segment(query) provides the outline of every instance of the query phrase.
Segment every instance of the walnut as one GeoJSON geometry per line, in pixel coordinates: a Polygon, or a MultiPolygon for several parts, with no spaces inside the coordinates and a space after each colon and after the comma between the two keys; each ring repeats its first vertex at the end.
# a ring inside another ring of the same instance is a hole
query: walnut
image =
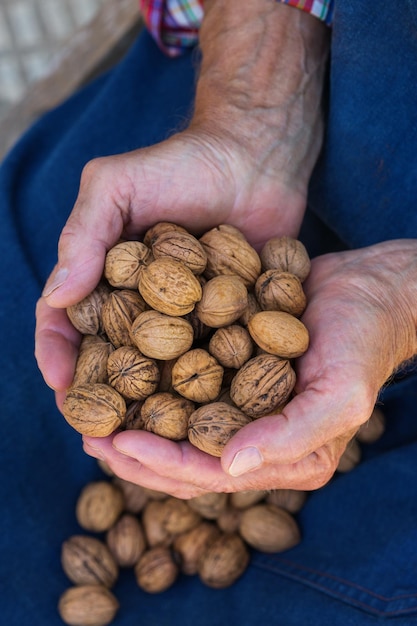
{"type": "Polygon", "coordinates": [[[302,355],[308,349],[309,341],[309,334],[307,329],[301,321],[292,315],[281,311],[262,311],[252,316],[248,324],[248,330],[252,338],[261,349],[269,353],[288,359],[296,358],[302,355]]]}
{"type": "Polygon", "coordinates": [[[109,354],[114,350],[114,346],[97,335],[84,335],[81,342],[77,359],[72,385],[76,386],[84,384],[107,383],[107,362],[109,354]]]}
{"type": "Polygon", "coordinates": [[[231,399],[239,409],[252,418],[258,418],[273,413],[275,408],[283,403],[290,395],[295,385],[296,377],[289,361],[270,354],[261,354],[247,361],[232,380],[230,391],[231,399]]]}
{"type": "Polygon", "coordinates": [[[163,257],[171,258],[182,262],[195,274],[201,274],[206,269],[207,257],[204,249],[200,242],[191,233],[172,230],[168,230],[158,236],[152,246],[152,252],[155,259],[163,257]]]}
{"type": "Polygon", "coordinates": [[[102,480],[88,483],[82,490],[76,502],[76,517],[79,524],[83,529],[94,532],[103,532],[108,530],[113,526],[124,510],[124,499],[122,491],[115,484],[102,480]]]}
{"type": "Polygon", "coordinates": [[[133,322],[138,315],[145,310],[146,306],[145,302],[139,293],[126,289],[114,290],[102,306],[102,322],[104,330],[111,343],[116,347],[135,345],[131,337],[130,331],[133,322]]]}
{"type": "Polygon", "coordinates": [[[71,626],[105,626],[110,624],[114,619],[119,608],[119,604],[116,598],[107,588],[102,585],[82,585],[69,588],[61,595],[58,605],[58,611],[63,622],[71,626]]]}
{"type": "Polygon", "coordinates": [[[209,492],[192,498],[187,501],[189,507],[200,514],[203,518],[212,520],[217,518],[226,507],[228,503],[228,494],[224,493],[214,493],[209,492]]]}
{"type": "Polygon", "coordinates": [[[134,571],[137,583],[140,588],[149,593],[159,593],[164,591],[173,585],[179,574],[179,569],[174,560],[170,550],[162,546],[157,546],[146,551],[141,557],[135,567],[134,571]]]}
{"type": "Polygon", "coordinates": [[[194,403],[181,396],[167,392],[159,392],[153,394],[144,401],[141,411],[144,429],[171,440],[182,440],[187,438],[189,416],[195,409],[194,403]]]}
{"type": "Polygon", "coordinates": [[[181,316],[190,312],[201,298],[202,294],[202,288],[199,281],[189,268],[182,263],[166,257],[161,257],[148,265],[141,273],[139,280],[139,291],[149,306],[157,311],[168,315],[181,316]]]}
{"type": "Polygon", "coordinates": [[[238,321],[242,326],[246,327],[249,321],[253,315],[262,310],[258,302],[254,293],[248,292],[247,306],[245,310],[241,316],[238,321]]]}
{"type": "Polygon", "coordinates": [[[223,367],[228,368],[239,369],[253,354],[254,344],[250,335],[246,329],[236,323],[216,330],[209,342],[209,351],[223,367]]]}
{"type": "Polygon", "coordinates": [[[155,361],[143,356],[137,348],[126,346],[116,349],[109,357],[107,367],[109,384],[117,390],[123,397],[135,400],[139,400],[144,399],[156,391],[159,380],[159,369],[155,361]]]}
{"type": "Polygon", "coordinates": [[[261,272],[261,262],[259,256],[256,251],[247,241],[243,234],[228,226],[221,225],[206,232],[200,237],[200,241],[207,255],[207,266],[205,272],[206,278],[212,278],[219,275],[235,275],[239,276],[247,287],[253,285],[261,272]]]}
{"type": "Polygon", "coordinates": [[[241,428],[252,421],[251,418],[235,407],[223,402],[212,402],[212,403],[202,406],[192,413],[189,420],[188,435],[189,441],[195,446],[201,450],[213,456],[220,457],[224,447],[234,434],[241,428]]]}
{"type": "Polygon", "coordinates": [[[302,284],[299,278],[293,274],[272,269],[264,272],[258,279],[255,285],[255,293],[262,310],[269,310],[284,311],[296,317],[300,317],[306,308],[307,301],[302,284]]]}
{"type": "Polygon", "coordinates": [[[247,543],[252,547],[262,552],[268,553],[279,552],[290,549],[300,542],[300,532],[297,523],[290,513],[285,510],[270,504],[261,503],[244,510],[241,515],[239,529],[240,534],[247,543]]]}
{"type": "Polygon", "coordinates": [[[356,437],[359,442],[364,444],[368,444],[373,443],[379,439],[383,434],[385,430],[385,417],[383,413],[379,407],[375,407],[368,421],[363,424],[356,433],[356,437]]]}
{"type": "Polygon", "coordinates": [[[125,241],[117,244],[108,251],[105,259],[104,276],[112,286],[121,289],[137,289],[140,273],[144,267],[152,261],[152,255],[151,251],[144,243],[137,241],[125,241]]]}
{"type": "Polygon", "coordinates": [[[206,521],[202,521],[199,525],[180,535],[174,541],[172,547],[176,560],[179,561],[182,573],[189,575],[197,575],[199,562],[202,556],[210,542],[219,535],[219,530],[214,523],[206,521]]]}
{"type": "Polygon", "coordinates": [[[63,415],[67,422],[78,432],[85,435],[103,437],[112,433],[123,424],[126,412],[126,404],[124,399],[120,393],[107,384],[101,383],[86,384],[70,387],[63,404],[63,415]]]}
{"type": "Polygon", "coordinates": [[[64,571],[68,578],[75,584],[101,584],[110,589],[115,583],[118,577],[119,572],[117,563],[105,543],[94,537],[79,535],[73,535],[63,543],[61,551],[61,563],[64,571]]]}
{"type": "Polygon", "coordinates": [[[167,232],[178,232],[187,233],[188,231],[183,227],[177,224],[169,222],[163,221],[155,224],[148,229],[145,234],[143,238],[143,243],[151,249],[161,235],[167,232]]]}
{"type": "Polygon", "coordinates": [[[227,326],[236,322],[247,308],[247,290],[241,279],[236,276],[217,276],[211,279],[204,285],[201,299],[196,306],[196,314],[202,323],[212,328],[217,328],[227,326]]]}
{"type": "Polygon", "coordinates": [[[68,317],[75,328],[83,335],[93,335],[103,333],[102,318],[101,312],[103,304],[109,296],[110,292],[110,288],[104,283],[99,283],[95,289],[81,301],[73,305],[69,306],[66,310],[68,317]]]}
{"type": "Polygon", "coordinates": [[[124,513],[108,531],[106,537],[106,541],[109,549],[119,567],[125,568],[134,566],[142,555],[146,548],[146,541],[144,532],[140,523],[137,517],[131,514],[124,513]]]}
{"type": "Polygon", "coordinates": [[[127,408],[124,422],[122,427],[126,430],[143,430],[143,420],[141,412],[142,405],[143,407],[144,400],[135,400],[130,403],[127,408]]]}
{"type": "Polygon", "coordinates": [[[192,401],[200,403],[211,402],[217,398],[221,389],[223,373],[223,367],[218,363],[216,359],[205,350],[201,348],[195,348],[187,352],[178,358],[172,369],[172,385],[174,390],[184,397],[192,401]]]}
{"type": "Polygon", "coordinates": [[[305,247],[301,241],[287,236],[275,237],[268,240],[261,251],[260,256],[264,270],[275,269],[285,272],[289,272],[296,275],[302,283],[308,275],[310,271],[311,264],[309,256],[305,247]]]}
{"type": "Polygon", "coordinates": [[[149,496],[146,489],[139,485],[115,476],[112,483],[122,492],[124,500],[124,511],[128,513],[137,514],[141,512],[144,508],[149,499],[149,496]]]}
{"type": "Polygon", "coordinates": [[[348,444],[345,450],[341,456],[338,463],[337,467],[337,471],[341,473],[346,473],[352,470],[360,463],[362,451],[360,445],[354,437],[348,444]]]}
{"type": "Polygon", "coordinates": [[[240,519],[242,511],[230,505],[228,505],[219,515],[216,519],[216,523],[220,530],[226,533],[237,533],[239,529],[240,519]]]}
{"type": "Polygon", "coordinates": [[[160,360],[171,360],[176,358],[190,349],[193,343],[193,329],[191,325],[186,319],[176,316],[170,316],[153,310],[149,310],[142,313],[134,320],[131,330],[131,334],[136,346],[145,355],[152,358],[160,360]]]}
{"type": "Polygon", "coordinates": [[[289,489],[277,489],[269,492],[266,498],[266,502],[284,509],[293,514],[299,512],[305,504],[307,497],[307,492],[299,490],[289,489]]]}
{"type": "Polygon", "coordinates": [[[230,502],[232,506],[238,509],[245,509],[250,507],[265,499],[267,492],[263,490],[252,490],[248,491],[244,491],[236,492],[230,494],[230,502]]]}
{"type": "Polygon", "coordinates": [[[250,559],[249,552],[244,542],[237,533],[226,534],[222,532],[218,537],[211,541],[201,557],[198,568],[198,574],[203,583],[210,587],[217,589],[229,587],[243,574],[247,567],[250,559]]]}

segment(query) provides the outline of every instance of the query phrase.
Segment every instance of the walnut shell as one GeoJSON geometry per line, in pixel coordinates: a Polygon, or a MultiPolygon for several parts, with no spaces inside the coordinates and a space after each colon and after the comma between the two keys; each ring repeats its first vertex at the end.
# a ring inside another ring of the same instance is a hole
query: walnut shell
{"type": "Polygon", "coordinates": [[[112,292],[102,307],[102,322],[104,330],[111,343],[116,347],[135,345],[131,337],[130,331],[133,322],[138,315],[145,310],[146,306],[145,302],[139,293],[125,289],[120,289],[112,292]]]}
{"type": "Polygon", "coordinates": [[[310,272],[311,264],[309,256],[305,247],[301,241],[287,236],[270,238],[265,244],[261,251],[260,256],[264,270],[275,269],[285,272],[289,272],[296,275],[303,282],[310,272]]]}
{"type": "Polygon", "coordinates": [[[135,400],[127,406],[125,419],[122,427],[126,430],[142,430],[144,425],[143,424],[143,420],[141,410],[144,400],[135,400]]]}
{"type": "Polygon", "coordinates": [[[245,310],[241,316],[238,321],[242,326],[246,327],[249,321],[253,315],[262,310],[258,302],[254,293],[248,292],[247,306],[245,310]]]}
{"type": "Polygon", "coordinates": [[[113,594],[105,586],[93,584],[94,585],[83,585],[72,587],[66,590],[60,597],[58,605],[58,611],[63,622],[71,626],[105,626],[110,624],[114,619],[119,608],[119,603],[113,594]]]}
{"type": "Polygon", "coordinates": [[[266,498],[266,502],[286,510],[290,513],[298,513],[304,505],[307,499],[307,492],[293,489],[277,489],[269,492],[266,498]]]}
{"type": "Polygon", "coordinates": [[[216,523],[220,530],[226,533],[237,533],[239,529],[240,519],[242,511],[230,505],[228,505],[219,515],[216,520],[216,523]]]}
{"type": "Polygon", "coordinates": [[[126,412],[126,404],[124,399],[120,393],[107,384],[99,383],[74,386],[69,389],[63,404],[63,415],[67,422],[78,432],[85,435],[100,437],[106,436],[112,433],[123,424],[126,412]]]}
{"type": "Polygon", "coordinates": [[[140,588],[149,593],[161,593],[173,585],[179,573],[179,569],[174,561],[170,550],[162,546],[157,546],[146,551],[135,566],[134,571],[137,583],[140,588]]]}
{"type": "Polygon", "coordinates": [[[198,569],[198,574],[203,583],[210,587],[217,589],[229,587],[243,574],[247,567],[250,559],[249,552],[244,542],[238,534],[231,534],[221,533],[218,537],[211,541],[200,559],[198,569]]]}
{"type": "Polygon", "coordinates": [[[245,509],[250,507],[265,499],[267,492],[263,490],[247,490],[245,491],[235,492],[230,494],[230,504],[234,507],[238,509],[245,509]]]}
{"type": "Polygon", "coordinates": [[[110,551],[119,567],[125,568],[134,566],[146,549],[146,541],[144,532],[140,523],[137,517],[131,514],[125,513],[117,521],[114,526],[108,530],[106,537],[107,545],[110,551]]]}
{"type": "Polygon", "coordinates": [[[223,367],[229,368],[238,369],[252,356],[254,345],[251,337],[247,330],[238,324],[232,324],[232,325],[217,329],[209,341],[209,351],[223,367]]]}
{"type": "Polygon", "coordinates": [[[363,424],[356,433],[356,437],[359,442],[364,444],[368,444],[373,443],[379,439],[383,434],[385,430],[385,418],[384,414],[379,407],[375,407],[368,421],[363,424]]]}
{"type": "Polygon", "coordinates": [[[261,272],[261,262],[259,256],[254,248],[249,244],[244,236],[234,228],[224,227],[221,225],[204,233],[200,238],[200,243],[202,244],[207,256],[207,263],[205,274],[207,278],[212,278],[219,275],[235,275],[239,276],[247,287],[253,285],[261,272]]]}
{"type": "Polygon", "coordinates": [[[83,335],[93,335],[103,333],[102,318],[101,312],[103,304],[109,296],[111,289],[104,283],[99,283],[95,289],[81,301],[75,304],[70,306],[66,309],[68,317],[75,328],[83,335]]]}
{"type": "Polygon", "coordinates": [[[161,235],[167,232],[178,232],[187,233],[188,231],[183,227],[175,223],[164,221],[162,221],[155,224],[148,229],[145,234],[143,238],[143,243],[151,249],[161,235]]]}
{"type": "Polygon", "coordinates": [[[143,404],[141,411],[144,429],[171,440],[182,440],[187,438],[189,416],[195,409],[194,403],[181,396],[167,392],[157,392],[146,399],[143,404]]]}
{"type": "Polygon", "coordinates": [[[135,400],[139,400],[144,399],[156,391],[159,383],[159,369],[155,361],[143,356],[137,348],[128,346],[117,348],[109,357],[107,367],[109,384],[117,390],[123,397],[135,400]]]}
{"type": "Polygon", "coordinates": [[[202,294],[202,288],[199,281],[189,268],[182,263],[166,257],[162,257],[151,262],[141,273],[139,280],[139,291],[144,299],[151,308],[168,315],[181,316],[190,312],[201,298],[202,294]]]}
{"type": "Polygon", "coordinates": [[[173,538],[172,533],[168,531],[165,525],[165,510],[163,506],[163,500],[157,500],[149,499],[142,512],[142,522],[147,542],[150,547],[159,546],[167,546],[171,545],[173,538]]]}
{"type": "Polygon", "coordinates": [[[163,527],[172,535],[177,535],[189,531],[200,523],[201,517],[198,513],[189,507],[186,501],[171,496],[160,502],[161,506],[160,513],[163,519],[163,527]]]}
{"type": "Polygon", "coordinates": [[[248,324],[248,330],[255,343],[263,350],[269,353],[283,358],[290,359],[301,356],[308,349],[309,341],[309,334],[307,329],[301,321],[292,315],[281,311],[262,311],[252,316],[248,324]]]}
{"type": "Polygon", "coordinates": [[[212,540],[219,535],[219,530],[214,523],[203,521],[200,524],[187,532],[180,535],[174,540],[172,548],[176,559],[179,562],[182,573],[189,575],[197,575],[199,562],[203,554],[212,540]]]}
{"type": "Polygon", "coordinates": [[[200,514],[203,518],[211,520],[216,519],[226,507],[228,503],[228,494],[222,493],[209,492],[192,498],[187,501],[189,507],[200,514]]]}
{"type": "Polygon", "coordinates": [[[67,577],[75,584],[101,584],[110,589],[115,583],[118,577],[119,572],[117,563],[109,549],[104,542],[94,537],[79,535],[73,535],[63,542],[61,552],[61,565],[67,577]]]}
{"type": "Polygon", "coordinates": [[[299,278],[293,274],[272,269],[262,273],[256,282],[255,287],[255,293],[262,310],[267,310],[284,311],[296,317],[300,317],[306,308],[307,300],[302,284],[299,278]]]}
{"type": "Polygon", "coordinates": [[[85,335],[82,339],[79,350],[72,385],[76,386],[84,384],[107,383],[107,362],[109,354],[115,349],[112,344],[106,341],[97,335],[85,335]]]}
{"type": "Polygon", "coordinates": [[[270,354],[261,354],[247,361],[232,380],[230,391],[230,397],[237,407],[250,417],[255,419],[274,412],[275,407],[279,406],[290,396],[296,381],[295,373],[289,361],[270,354]]]}
{"type": "Polygon", "coordinates": [[[292,515],[283,509],[266,503],[261,503],[244,510],[241,515],[240,522],[239,531],[244,540],[252,547],[262,552],[268,553],[281,552],[289,549],[300,543],[300,531],[296,522],[292,515]]]}
{"type": "Polygon", "coordinates": [[[136,346],[145,355],[152,358],[160,360],[171,360],[176,358],[190,349],[193,343],[194,336],[191,324],[185,319],[181,317],[168,315],[152,310],[142,312],[134,321],[131,328],[131,334],[136,346]]]}
{"type": "Polygon", "coordinates": [[[221,390],[223,374],[223,367],[218,363],[216,359],[205,350],[201,348],[195,348],[187,352],[178,358],[172,369],[172,385],[174,390],[184,397],[192,401],[200,403],[211,402],[217,398],[221,390]]]}
{"type": "Polygon", "coordinates": [[[236,276],[226,275],[228,276],[217,276],[211,279],[204,285],[201,298],[196,307],[196,313],[200,320],[206,325],[212,328],[217,328],[230,325],[237,321],[246,309],[248,301],[247,290],[241,279],[236,276]]]}
{"type": "Polygon", "coordinates": [[[199,408],[191,414],[189,421],[188,434],[189,441],[196,447],[205,452],[213,456],[220,457],[224,447],[234,434],[241,428],[252,421],[251,418],[235,407],[223,402],[213,402],[199,408]]]}
{"type": "Polygon", "coordinates": [[[200,242],[191,233],[172,230],[168,230],[160,234],[152,245],[152,252],[155,259],[166,257],[182,262],[195,274],[201,274],[206,269],[207,257],[204,249],[200,242]]]}
{"type": "Polygon", "coordinates": [[[123,512],[125,503],[122,491],[114,484],[105,480],[90,482],[83,488],[76,502],[76,518],[79,524],[83,529],[94,532],[103,532],[108,530],[112,527],[123,512]]]}
{"type": "Polygon", "coordinates": [[[147,491],[144,487],[115,476],[112,483],[122,492],[124,500],[124,509],[126,513],[138,514],[143,510],[149,499],[147,491]]]}
{"type": "Polygon", "coordinates": [[[104,272],[104,276],[112,286],[121,289],[137,289],[140,273],[144,267],[150,263],[153,259],[151,251],[144,243],[137,241],[125,241],[117,244],[108,251],[105,259],[104,272]]]}

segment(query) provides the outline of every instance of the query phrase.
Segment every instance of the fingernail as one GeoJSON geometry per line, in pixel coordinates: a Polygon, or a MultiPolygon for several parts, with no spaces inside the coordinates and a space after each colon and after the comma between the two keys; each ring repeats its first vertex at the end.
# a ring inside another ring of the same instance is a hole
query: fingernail
{"type": "Polygon", "coordinates": [[[54,272],[48,280],[46,284],[42,293],[43,297],[47,297],[64,283],[67,278],[69,274],[69,270],[66,268],[61,268],[54,272]]]}
{"type": "Polygon", "coordinates": [[[236,477],[258,468],[262,465],[263,461],[262,457],[259,451],[256,447],[249,447],[241,450],[236,454],[229,468],[229,474],[236,477]]]}

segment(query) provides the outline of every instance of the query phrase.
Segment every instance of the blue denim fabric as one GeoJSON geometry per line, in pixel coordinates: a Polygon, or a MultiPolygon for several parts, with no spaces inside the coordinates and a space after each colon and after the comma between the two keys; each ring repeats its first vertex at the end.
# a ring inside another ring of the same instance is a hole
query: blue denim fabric
{"type": "MultiPolygon", "coordinates": [[[[61,542],[80,529],[75,521],[74,504],[82,487],[91,479],[102,477],[95,461],[82,453],[79,436],[65,423],[38,371],[33,356],[34,306],[45,280],[55,262],[57,238],[76,197],[82,168],[91,157],[125,151],[159,141],[183,124],[191,106],[195,77],[193,52],[173,61],[163,56],[145,33],[118,66],[39,121],[22,139],[0,167],[2,302],[0,309],[1,348],[1,405],[3,428],[1,440],[0,615],[7,626],[57,626],[62,623],[56,612],[57,599],[68,584],[59,562],[61,542]]],[[[392,383],[381,398],[388,421],[386,434],[375,444],[364,448],[364,460],[355,472],[335,478],[328,486],[311,495],[299,516],[303,537],[301,545],[280,555],[253,554],[252,563],[243,577],[228,590],[210,590],[194,577],[182,577],[170,590],[156,597],[138,590],[132,572],[123,572],[114,590],[122,606],[115,623],[120,626],[144,625],[222,626],[227,623],[336,626],[379,625],[389,620],[402,626],[417,624],[417,424],[417,384],[414,376],[392,383]]],[[[311,205],[314,211],[304,225],[303,234],[313,254],[343,245],[365,245],[382,239],[416,236],[416,99],[417,31],[415,6],[409,1],[392,15],[392,3],[345,0],[336,6],[329,91],[330,114],[325,148],[311,186],[311,205]]]]}

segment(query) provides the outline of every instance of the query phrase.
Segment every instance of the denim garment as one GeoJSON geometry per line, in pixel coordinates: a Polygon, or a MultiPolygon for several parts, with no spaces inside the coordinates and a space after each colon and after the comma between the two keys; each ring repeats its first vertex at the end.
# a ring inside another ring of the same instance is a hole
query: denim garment
{"type": "MultiPolygon", "coordinates": [[[[70,535],[81,531],[75,520],[74,504],[83,485],[102,476],[95,461],[82,453],[79,435],[70,428],[55,407],[53,394],[44,384],[33,357],[34,305],[56,258],[57,238],[76,198],[82,166],[93,157],[126,151],[162,140],[185,122],[190,110],[194,86],[194,52],[174,60],[164,57],[144,33],[121,63],[36,124],[15,147],[0,168],[2,290],[1,319],[1,391],[3,422],[1,449],[0,615],[7,626],[60,626],[55,604],[69,583],[59,563],[61,543],[70,535]]],[[[356,471],[339,477],[310,496],[299,517],[304,540],[298,547],[278,555],[253,554],[251,567],[235,585],[225,590],[210,590],[194,577],[183,577],[163,595],[152,596],[139,591],[131,571],[123,572],[114,590],[122,606],[114,623],[120,626],[223,625],[227,623],[336,626],[379,625],[388,621],[405,626],[417,625],[417,456],[417,381],[412,375],[387,387],[382,400],[388,421],[386,434],[375,444],[364,448],[364,459],[356,471]]],[[[343,245],[358,246],[394,237],[417,237],[415,129],[417,46],[416,8],[411,1],[392,13],[392,3],[345,0],[336,6],[330,78],[330,115],[325,148],[310,189],[313,212],[304,225],[303,236],[313,254],[343,245]]]]}

